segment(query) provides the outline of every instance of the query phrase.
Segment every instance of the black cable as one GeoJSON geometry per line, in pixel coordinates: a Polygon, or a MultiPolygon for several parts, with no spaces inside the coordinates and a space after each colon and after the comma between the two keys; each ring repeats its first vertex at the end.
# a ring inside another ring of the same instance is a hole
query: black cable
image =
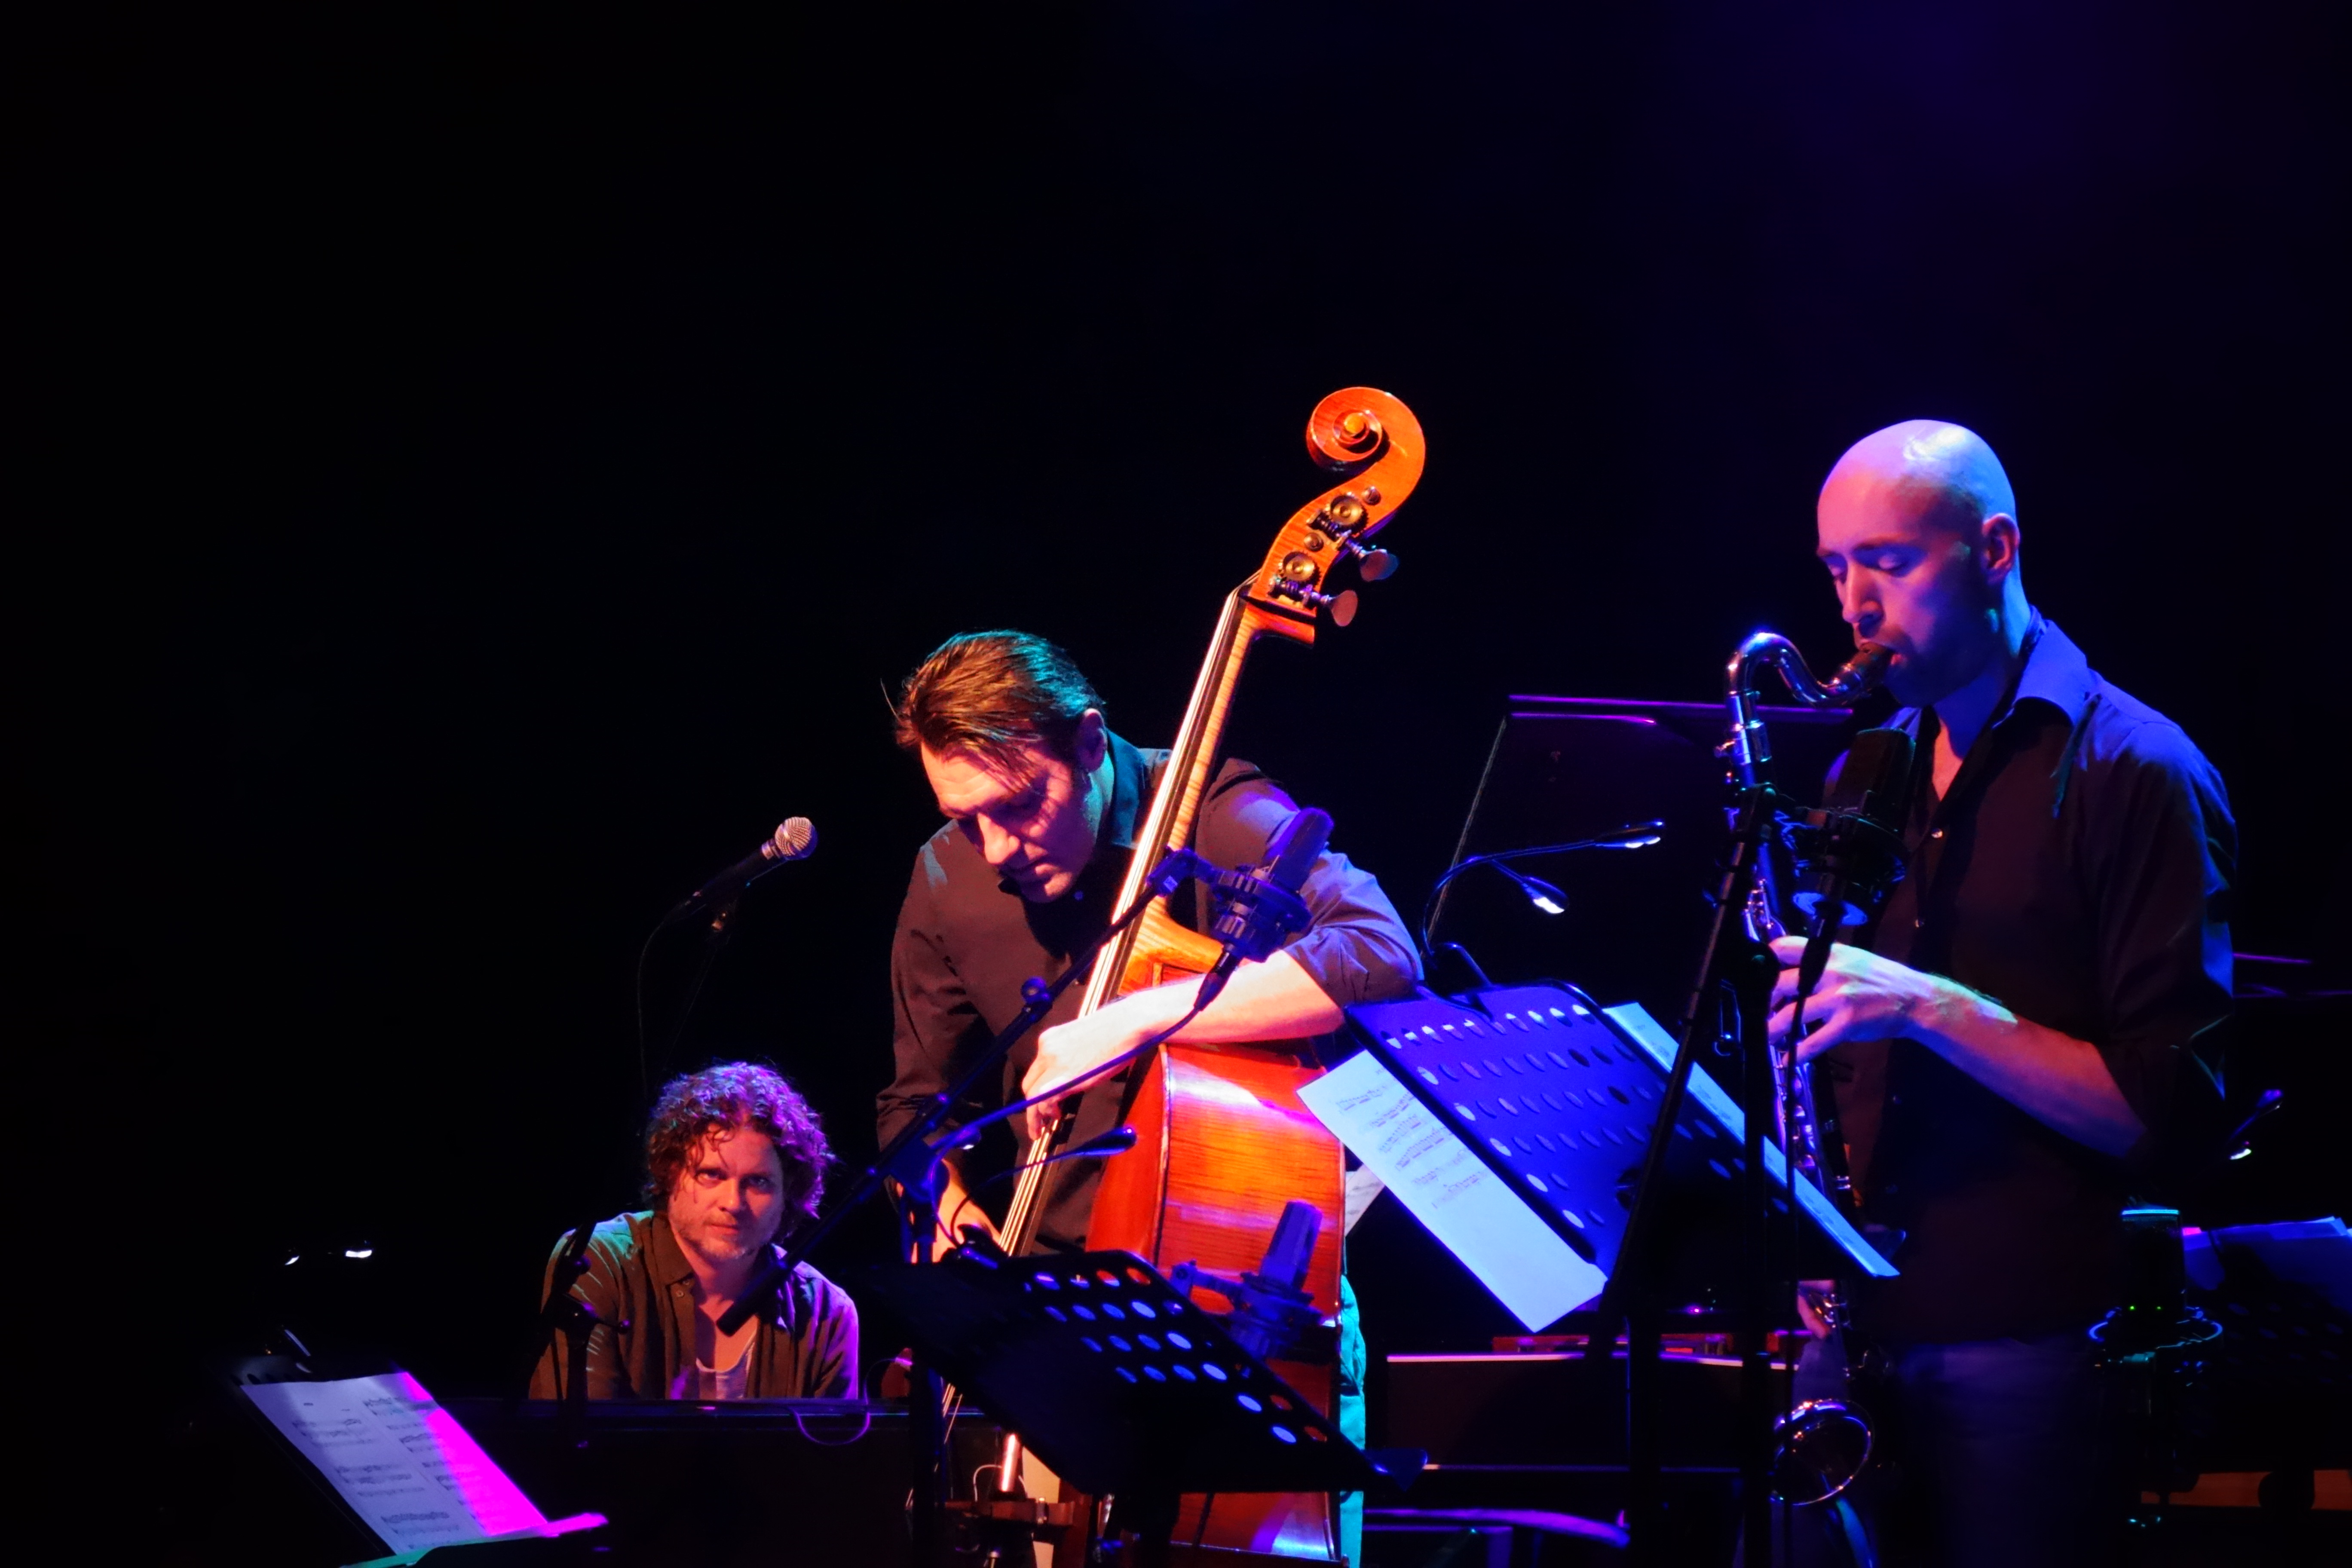
{"type": "Polygon", "coordinates": [[[645,1009],[646,970],[651,949],[656,940],[671,922],[671,916],[666,915],[648,933],[640,950],[635,965],[635,1006],[640,1089],[638,1104],[648,1104],[651,1099],[645,1009]]]}
{"type": "Polygon", "coordinates": [[[1494,990],[1496,984],[1471,952],[1460,942],[1449,942],[1428,952],[1428,960],[1433,968],[1439,956],[1450,953],[1459,959],[1475,979],[1482,990],[1494,990]]]}

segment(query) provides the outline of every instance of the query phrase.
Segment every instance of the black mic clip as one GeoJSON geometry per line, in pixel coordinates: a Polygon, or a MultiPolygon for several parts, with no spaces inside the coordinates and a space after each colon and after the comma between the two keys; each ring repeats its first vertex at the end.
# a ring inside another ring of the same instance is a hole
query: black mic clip
{"type": "Polygon", "coordinates": [[[1797,855],[1815,888],[1794,893],[1790,901],[1818,924],[1824,921],[1822,907],[1834,895],[1842,907],[1829,925],[1855,926],[1867,921],[1906,874],[1907,855],[1902,836],[1871,816],[1865,808],[1806,810],[1791,825],[1797,855]]]}
{"type": "Polygon", "coordinates": [[[1244,960],[1263,961],[1288,936],[1307,928],[1312,914],[1295,891],[1273,879],[1274,863],[1226,869],[1186,849],[1171,849],[1148,875],[1142,896],[1168,897],[1187,879],[1199,879],[1210,886],[1218,912],[1210,933],[1226,949],[1226,968],[1244,960]]]}
{"type": "Polygon", "coordinates": [[[1311,913],[1297,894],[1251,867],[1219,872],[1211,883],[1218,911],[1212,932],[1235,962],[1265,960],[1288,936],[1307,929],[1311,913]]]}

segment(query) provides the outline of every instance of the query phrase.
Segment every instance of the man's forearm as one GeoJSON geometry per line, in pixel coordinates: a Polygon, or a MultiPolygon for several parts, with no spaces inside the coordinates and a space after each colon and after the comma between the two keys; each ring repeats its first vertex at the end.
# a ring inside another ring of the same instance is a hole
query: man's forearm
{"type": "MultiPolygon", "coordinates": [[[[1243,964],[1212,1003],[1173,1038],[1202,1044],[1295,1039],[1329,1032],[1341,1023],[1343,1011],[1297,962],[1279,951],[1265,962],[1243,964]]],[[[1024,1096],[1039,1095],[1077,1083],[1184,1020],[1197,997],[1201,981],[1189,979],[1128,994],[1084,1017],[1045,1030],[1022,1083],[1024,1096]]]]}
{"type": "Polygon", "coordinates": [[[2100,1152],[2120,1158],[2145,1134],[2146,1127],[2124,1096],[2098,1050],[2090,1043],[2018,1016],[2000,1004],[1953,982],[1943,981],[1925,1005],[1912,1011],[1906,1034],[2051,1128],[2100,1152]]]}
{"type": "MultiPolygon", "coordinates": [[[[1202,1044],[1301,1038],[1328,1033],[1342,1023],[1344,1012],[1286,952],[1277,951],[1263,963],[1244,963],[1212,1003],[1174,1038],[1202,1044]]],[[[1128,1015],[1124,1020],[1141,1040],[1175,1024],[1191,1009],[1200,982],[1189,979],[1131,994],[1112,1005],[1128,1015]]]]}

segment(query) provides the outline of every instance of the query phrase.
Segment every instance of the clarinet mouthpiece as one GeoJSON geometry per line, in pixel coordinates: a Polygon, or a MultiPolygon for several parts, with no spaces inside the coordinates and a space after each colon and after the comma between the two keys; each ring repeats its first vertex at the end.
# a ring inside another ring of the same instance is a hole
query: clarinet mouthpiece
{"type": "Polygon", "coordinates": [[[1865,642],[1860,646],[1854,655],[1837,669],[1824,685],[1828,693],[1837,700],[1845,700],[1863,695],[1879,684],[1891,664],[1893,653],[1881,645],[1865,642]]]}

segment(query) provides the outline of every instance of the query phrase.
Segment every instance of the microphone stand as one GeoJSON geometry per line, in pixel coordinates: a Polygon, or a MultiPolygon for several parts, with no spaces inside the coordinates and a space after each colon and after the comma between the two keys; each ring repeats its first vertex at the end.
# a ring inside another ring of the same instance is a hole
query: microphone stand
{"type": "MultiPolygon", "coordinates": [[[[565,1436],[573,1448],[586,1447],[587,1360],[593,1329],[603,1321],[590,1303],[572,1293],[572,1284],[589,1269],[588,1253],[596,1219],[591,1216],[573,1227],[552,1270],[548,1293],[518,1370],[506,1407],[510,1416],[526,1396],[541,1359],[550,1351],[558,1330],[565,1333],[565,1367],[561,1384],[565,1436]]],[[[625,1319],[614,1326],[625,1331],[630,1324],[625,1319]]]]}
{"type": "MultiPolygon", "coordinates": [[[[1627,1339],[1625,1400],[1628,1468],[1626,1519],[1634,1564],[1646,1568],[1666,1563],[1658,1373],[1664,1284],[1658,1228],[1663,1175],[1696,1058],[1702,1018],[1714,1019],[1718,985],[1732,981],[1745,1021],[1774,971],[1736,935],[1771,835],[1777,798],[1769,784],[1759,782],[1741,790],[1733,823],[1729,858],[1717,889],[1714,915],[1696,978],[1678,1023],[1678,1047],[1643,1157],[1613,1269],[1599,1302],[1585,1357],[1605,1367],[1620,1322],[1627,1339]]],[[[1763,1568],[1769,1560],[1769,1427],[1752,1418],[1743,1422],[1740,1460],[1743,1512],[1749,1568],[1763,1568]]],[[[1769,1215],[1762,1153],[1763,1116],[1771,1112],[1771,1079],[1759,1036],[1749,1042],[1749,1070],[1744,1075],[1746,1192],[1761,1215],[1769,1215]]],[[[1759,1310],[1769,1289],[1768,1264],[1759,1244],[1750,1277],[1742,1282],[1742,1323],[1743,1409],[1755,1402],[1750,1385],[1769,1373],[1757,1363],[1764,1354],[1767,1326],[1759,1310]]]]}
{"type": "Polygon", "coordinates": [[[716,962],[731,939],[730,926],[740,898],[740,892],[711,909],[690,900],[664,919],[664,926],[686,913],[709,913],[696,965],[689,985],[650,1074],[641,1075],[641,1097],[650,1100],[652,1082],[665,1080],[675,1065],[694,1011],[716,962]]]}

